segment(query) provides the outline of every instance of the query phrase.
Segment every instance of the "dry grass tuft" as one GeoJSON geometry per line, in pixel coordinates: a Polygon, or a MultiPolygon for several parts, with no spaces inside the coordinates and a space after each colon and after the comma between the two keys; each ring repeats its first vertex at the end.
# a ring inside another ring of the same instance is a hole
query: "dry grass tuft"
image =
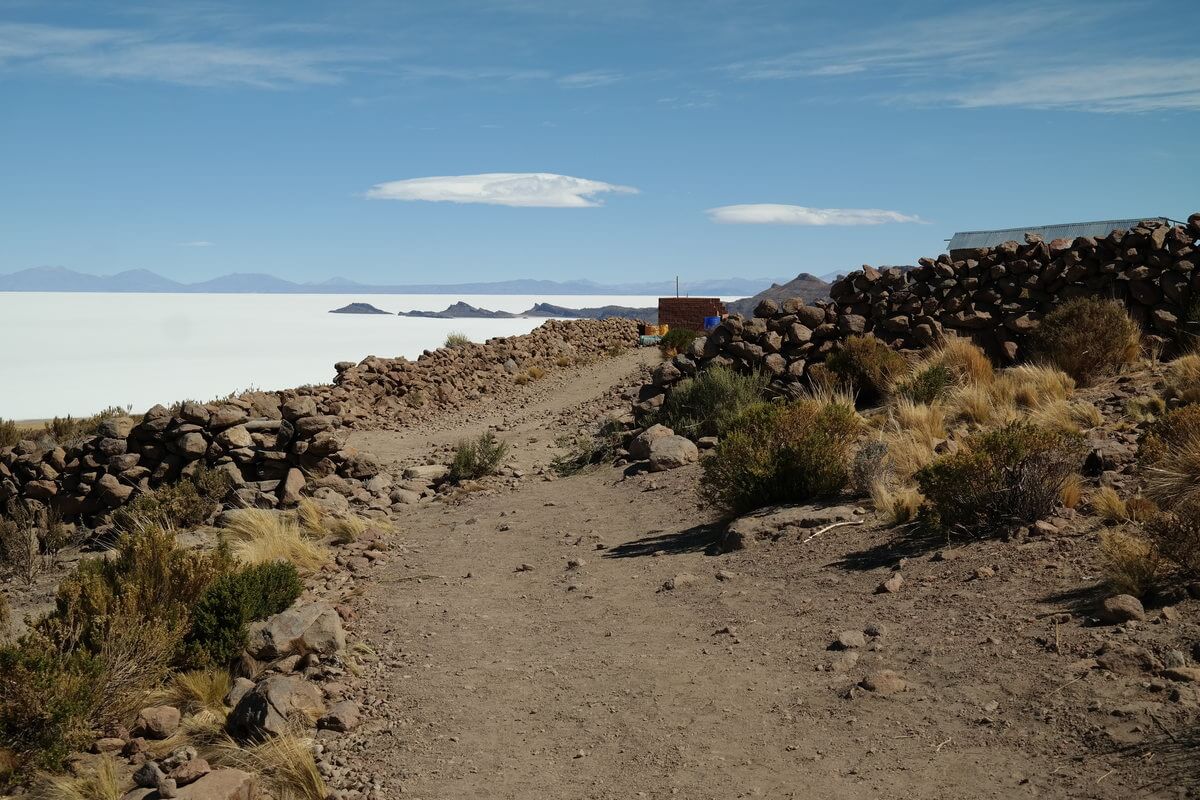
{"type": "Polygon", "coordinates": [[[1102,486],[1093,493],[1090,499],[1090,504],[1094,512],[1104,520],[1111,523],[1128,521],[1128,514],[1125,502],[1120,497],[1116,491],[1110,486],[1102,486]]]}
{"type": "Polygon", "coordinates": [[[1068,477],[1064,482],[1060,492],[1060,501],[1065,508],[1075,509],[1082,500],[1083,490],[1083,480],[1077,473],[1068,477]]]}
{"type": "Polygon", "coordinates": [[[894,490],[889,488],[881,482],[875,482],[871,488],[871,498],[876,511],[887,519],[891,525],[899,525],[911,522],[915,519],[924,500],[923,496],[915,487],[902,487],[894,490]]]}
{"type": "Polygon", "coordinates": [[[1101,533],[1100,550],[1104,565],[1106,579],[1115,590],[1139,597],[1145,596],[1153,589],[1161,569],[1161,558],[1156,547],[1142,538],[1114,530],[1101,533]]]}
{"type": "Polygon", "coordinates": [[[121,785],[120,771],[112,757],[103,756],[96,762],[95,766],[76,776],[60,775],[44,775],[41,779],[41,785],[35,788],[32,794],[38,800],[120,800],[125,794],[121,785]]]}
{"type": "Polygon", "coordinates": [[[538,366],[532,366],[527,370],[529,377],[533,380],[540,380],[546,375],[546,371],[542,368],[538,366]]]}
{"type": "Polygon", "coordinates": [[[301,499],[296,510],[297,520],[304,531],[315,536],[323,535],[327,516],[323,507],[313,499],[305,497],[301,499]]]}
{"type": "Polygon", "coordinates": [[[269,738],[260,743],[243,747],[227,737],[213,749],[213,758],[220,764],[250,771],[260,775],[274,800],[326,800],[329,791],[316,765],[309,740],[296,735],[286,734],[269,738]]]}
{"type": "Polygon", "coordinates": [[[231,688],[231,675],[226,669],[207,669],[176,673],[160,693],[162,701],[179,708],[186,713],[193,714],[206,710],[224,712],[224,698],[231,688]]]}
{"type": "Polygon", "coordinates": [[[943,405],[936,403],[931,404],[915,403],[901,398],[891,407],[893,426],[901,430],[913,432],[925,440],[935,443],[939,440],[946,438],[946,410],[943,405]]]}
{"type": "Polygon", "coordinates": [[[1144,471],[1146,495],[1163,509],[1171,509],[1186,505],[1193,506],[1200,503],[1200,432],[1190,431],[1173,447],[1167,450],[1159,460],[1144,471]]]}
{"type": "Polygon", "coordinates": [[[1175,400],[1182,404],[1188,404],[1200,402],[1200,353],[1189,353],[1175,359],[1170,363],[1164,382],[1163,397],[1169,400],[1175,400]]]}
{"type": "Polygon", "coordinates": [[[947,339],[924,359],[927,363],[943,365],[953,372],[961,383],[990,385],[994,381],[995,371],[992,363],[983,350],[968,338],[954,337],[947,339]]]}
{"type": "Polygon", "coordinates": [[[232,552],[242,563],[253,564],[280,561],[292,562],[301,573],[311,573],[321,568],[329,559],[329,552],[304,536],[298,523],[288,516],[261,509],[243,509],[236,512],[225,531],[231,541],[232,552]]]}
{"type": "Polygon", "coordinates": [[[1021,408],[1033,410],[1057,401],[1064,401],[1070,398],[1075,388],[1075,381],[1064,372],[1052,366],[1029,364],[1024,364],[1005,370],[996,381],[998,394],[1012,398],[1011,402],[1021,408]]]}

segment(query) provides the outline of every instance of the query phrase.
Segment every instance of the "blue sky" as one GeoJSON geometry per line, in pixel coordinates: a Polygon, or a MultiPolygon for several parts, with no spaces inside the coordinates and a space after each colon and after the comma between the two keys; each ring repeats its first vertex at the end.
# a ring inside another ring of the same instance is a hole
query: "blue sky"
{"type": "Polygon", "coordinates": [[[576,0],[113,3],[0,2],[0,272],[53,264],[98,274],[143,267],[184,281],[255,270],[303,281],[338,275],[374,283],[586,276],[597,280],[819,274],[937,254],[954,230],[1150,215],[1183,216],[1200,208],[1200,50],[1200,4],[1190,0],[1019,3],[576,0]]]}

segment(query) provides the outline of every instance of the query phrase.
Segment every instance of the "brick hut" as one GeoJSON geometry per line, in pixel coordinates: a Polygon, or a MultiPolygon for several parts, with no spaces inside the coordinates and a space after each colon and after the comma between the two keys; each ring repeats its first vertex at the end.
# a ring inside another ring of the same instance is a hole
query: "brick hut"
{"type": "Polygon", "coordinates": [[[705,317],[722,316],[727,312],[720,298],[674,297],[658,299],[658,323],[668,325],[671,329],[682,328],[703,333],[705,317]]]}

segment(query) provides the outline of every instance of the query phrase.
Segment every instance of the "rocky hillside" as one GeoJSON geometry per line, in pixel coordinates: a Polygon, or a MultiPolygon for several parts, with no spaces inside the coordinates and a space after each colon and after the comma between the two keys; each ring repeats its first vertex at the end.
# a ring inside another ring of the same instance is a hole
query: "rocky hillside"
{"type": "Polygon", "coordinates": [[[828,299],[831,283],[809,273],[801,273],[795,279],[783,284],[775,284],[756,295],[726,304],[729,312],[749,316],[753,313],[753,309],[763,300],[772,300],[778,302],[793,298],[799,298],[809,303],[828,299]]]}

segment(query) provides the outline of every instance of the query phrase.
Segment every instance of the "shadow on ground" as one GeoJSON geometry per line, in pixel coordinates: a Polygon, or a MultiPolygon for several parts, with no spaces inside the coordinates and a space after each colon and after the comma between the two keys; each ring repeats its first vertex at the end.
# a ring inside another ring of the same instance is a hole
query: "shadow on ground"
{"type": "Polygon", "coordinates": [[[1159,734],[1114,751],[1131,761],[1154,762],[1156,766],[1154,779],[1138,787],[1138,796],[1146,796],[1160,792],[1175,792],[1191,798],[1200,788],[1200,769],[1196,768],[1200,760],[1200,726],[1192,725],[1173,731],[1152,715],[1159,734]]]}
{"type": "Polygon", "coordinates": [[[848,553],[843,558],[832,563],[833,566],[852,571],[867,571],[885,567],[895,567],[900,559],[918,557],[939,549],[955,546],[955,542],[948,540],[945,534],[916,531],[894,530],[888,540],[865,549],[848,553]]]}
{"type": "Polygon", "coordinates": [[[604,558],[623,558],[649,556],[659,553],[671,555],[698,552],[705,552],[712,556],[720,553],[719,543],[724,531],[724,526],[717,524],[701,524],[676,533],[654,534],[630,541],[612,548],[604,554],[604,558]]]}

